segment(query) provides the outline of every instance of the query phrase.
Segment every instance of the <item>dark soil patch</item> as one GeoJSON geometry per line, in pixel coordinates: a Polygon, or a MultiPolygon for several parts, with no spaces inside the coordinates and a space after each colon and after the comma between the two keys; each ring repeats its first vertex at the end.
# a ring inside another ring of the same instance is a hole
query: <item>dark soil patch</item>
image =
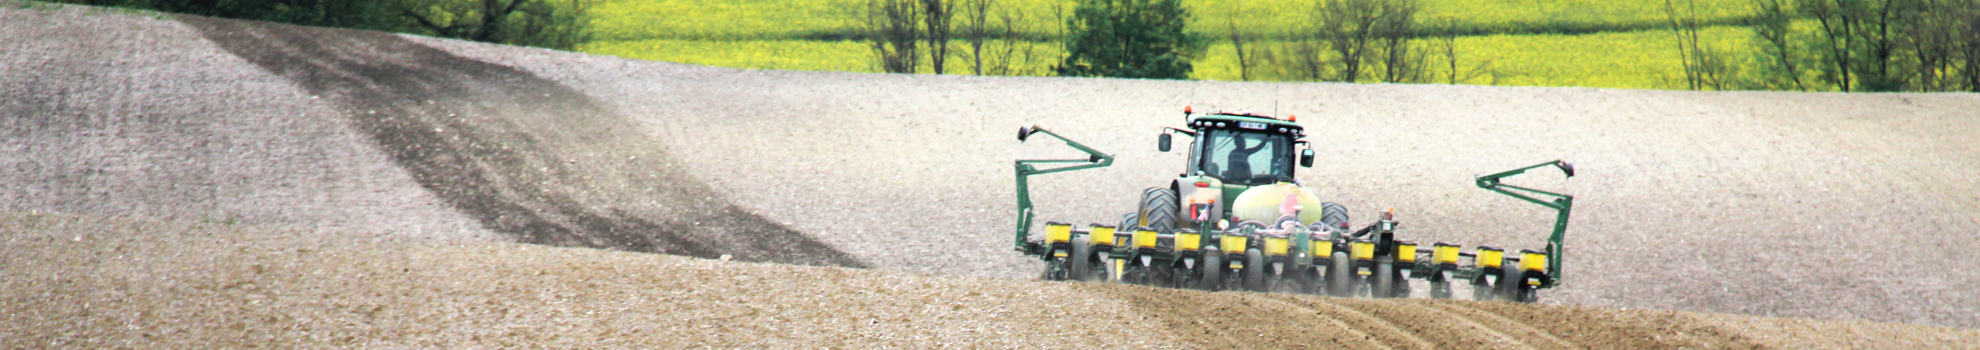
{"type": "Polygon", "coordinates": [[[408,170],[420,184],[492,230],[515,236],[526,243],[603,248],[685,255],[708,258],[729,254],[740,260],[861,267],[863,263],[812,238],[732,205],[675,163],[658,142],[640,133],[640,127],[605,109],[584,94],[516,68],[464,58],[380,32],[319,28],[185,16],[178,18],[230,52],[330,100],[400,166],[408,170]]]}

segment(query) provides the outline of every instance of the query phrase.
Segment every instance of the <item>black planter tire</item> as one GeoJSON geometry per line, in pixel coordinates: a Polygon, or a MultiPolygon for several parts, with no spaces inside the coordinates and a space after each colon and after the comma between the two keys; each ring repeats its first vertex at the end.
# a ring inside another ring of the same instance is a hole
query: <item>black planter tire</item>
{"type": "Polygon", "coordinates": [[[1221,254],[1212,252],[1204,254],[1196,268],[1198,275],[1195,287],[1202,290],[1211,291],[1221,289],[1223,282],[1223,272],[1225,263],[1221,254]]]}
{"type": "Polygon", "coordinates": [[[1383,261],[1377,263],[1373,276],[1375,280],[1371,289],[1371,296],[1375,298],[1390,298],[1394,297],[1395,288],[1394,273],[1394,267],[1391,262],[1383,261]]]}
{"type": "Polygon", "coordinates": [[[1270,286],[1266,278],[1265,271],[1266,267],[1264,254],[1259,249],[1247,249],[1245,256],[1246,261],[1243,271],[1243,281],[1245,289],[1255,292],[1269,292],[1270,286]]]}
{"type": "Polygon", "coordinates": [[[1337,297],[1351,297],[1355,289],[1355,279],[1352,262],[1346,253],[1337,251],[1332,254],[1330,267],[1327,275],[1329,295],[1337,297]]]}
{"type": "Polygon", "coordinates": [[[1082,236],[1072,240],[1072,254],[1068,257],[1069,263],[1068,271],[1067,275],[1069,280],[1085,282],[1096,279],[1093,262],[1093,249],[1090,243],[1090,236],[1082,236]]]}

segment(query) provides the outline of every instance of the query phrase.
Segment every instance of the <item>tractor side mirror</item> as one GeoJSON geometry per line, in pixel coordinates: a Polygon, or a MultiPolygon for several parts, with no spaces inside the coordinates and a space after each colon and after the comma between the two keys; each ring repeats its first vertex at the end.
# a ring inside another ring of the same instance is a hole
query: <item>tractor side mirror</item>
{"type": "Polygon", "coordinates": [[[1034,126],[1027,125],[1020,128],[1018,134],[1017,139],[1022,142],[1026,140],[1029,136],[1037,131],[1034,126]]]}
{"type": "Polygon", "coordinates": [[[1169,152],[1171,148],[1172,135],[1166,132],[1159,135],[1158,140],[1158,150],[1162,152],[1169,152]]]}
{"type": "Polygon", "coordinates": [[[1557,161],[1556,166],[1562,170],[1566,175],[1568,177],[1574,177],[1575,173],[1574,167],[1570,163],[1563,161],[1557,161]]]}
{"type": "Polygon", "coordinates": [[[1315,153],[1310,149],[1302,150],[1300,157],[1300,164],[1302,167],[1311,168],[1315,157],[1315,153]]]}

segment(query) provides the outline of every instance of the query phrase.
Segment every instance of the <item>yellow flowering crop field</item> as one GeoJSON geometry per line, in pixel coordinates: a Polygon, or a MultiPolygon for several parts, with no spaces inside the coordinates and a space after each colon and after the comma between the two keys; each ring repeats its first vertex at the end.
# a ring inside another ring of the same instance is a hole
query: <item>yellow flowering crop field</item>
{"type": "MultiPolygon", "coordinates": [[[[750,69],[877,72],[873,51],[864,41],[845,40],[857,31],[867,0],[596,0],[589,12],[593,17],[591,41],[578,47],[583,52],[632,58],[750,69]]],[[[1532,86],[1570,86],[1666,89],[1683,87],[1683,69],[1668,29],[1584,34],[1519,34],[1464,36],[1456,39],[1461,83],[1532,86]]],[[[1485,28],[1503,32],[1542,27],[1570,29],[1604,25],[1654,26],[1664,19],[1664,1],[1644,0],[1421,0],[1420,24],[1453,28],[1485,28]]],[[[1252,36],[1256,46],[1271,47],[1305,27],[1320,0],[1239,0],[1231,1],[1184,1],[1194,17],[1189,30],[1213,41],[1195,60],[1194,79],[1239,80],[1235,55],[1227,38],[1233,30],[1252,36]]],[[[1020,16],[1019,30],[1038,36],[1051,37],[1076,2],[1072,0],[997,0],[1009,13],[1020,16]]],[[[1749,1],[1679,1],[1675,3],[1707,20],[1731,20],[1752,12],[1749,1]]],[[[1056,42],[1029,42],[1035,58],[1013,63],[1015,74],[1044,75],[1064,49],[1056,42]]],[[[1745,44],[1752,34],[1745,27],[1721,26],[1704,31],[1710,45],[1729,49],[1745,44]]],[[[1426,58],[1433,67],[1431,82],[1449,82],[1448,58],[1440,52],[1426,58]]],[[[969,73],[968,58],[952,58],[948,67],[950,73],[969,73]]],[[[967,52],[960,41],[952,51],[967,52]]],[[[922,73],[932,72],[924,58],[922,73]]]]}
{"type": "MultiPolygon", "coordinates": [[[[801,39],[824,35],[843,35],[860,26],[867,0],[596,0],[589,12],[593,18],[593,39],[609,41],[656,39],[734,40],[801,39]]],[[[1420,23],[1466,27],[1543,27],[1551,24],[1660,23],[1664,20],[1664,2],[1651,0],[1421,0],[1420,23]]],[[[1194,17],[1190,30],[1214,37],[1226,36],[1233,27],[1250,34],[1279,35],[1304,28],[1312,19],[1319,0],[1236,0],[1232,1],[1188,1],[1184,3],[1194,17]]],[[[1050,34],[1071,12],[1075,0],[996,0],[999,7],[1022,18],[1018,26],[1033,34],[1050,34]]],[[[1692,1],[1695,6],[1684,9],[1706,19],[1735,18],[1753,11],[1749,1],[1692,1]]],[[[1685,1],[1678,1],[1679,6],[1687,6],[1685,1]]]]}
{"type": "MultiPolygon", "coordinates": [[[[1685,89],[1683,65],[1671,32],[1666,30],[1575,35],[1502,35],[1457,37],[1454,41],[1460,84],[1524,86],[1563,86],[1653,89],[1685,89]]],[[[1206,80],[1240,80],[1240,74],[1235,51],[1228,42],[1220,42],[1209,47],[1201,58],[1196,60],[1192,78],[1206,80]]],[[[1700,35],[1704,44],[1723,52],[1734,52],[1738,48],[1752,45],[1752,32],[1744,27],[1721,26],[1702,29],[1700,35]]],[[[1428,73],[1425,83],[1449,83],[1451,74],[1450,59],[1439,42],[1420,39],[1412,45],[1429,50],[1424,57],[1428,73]]],[[[1256,73],[1267,68],[1254,68],[1254,80],[1273,80],[1268,73],[1256,73]]],[[[1282,42],[1259,42],[1250,45],[1276,48],[1284,46],[1282,42]]],[[[1735,55],[1728,59],[1744,59],[1735,55]]]]}

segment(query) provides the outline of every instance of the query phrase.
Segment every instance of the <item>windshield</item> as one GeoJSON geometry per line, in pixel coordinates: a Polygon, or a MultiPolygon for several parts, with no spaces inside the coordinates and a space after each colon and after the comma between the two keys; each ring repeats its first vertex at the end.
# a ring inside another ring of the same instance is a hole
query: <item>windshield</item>
{"type": "Polygon", "coordinates": [[[1289,159],[1293,142],[1285,135],[1213,129],[1208,131],[1206,151],[1199,169],[1226,182],[1254,184],[1281,180],[1292,181],[1292,165],[1289,159]]]}

